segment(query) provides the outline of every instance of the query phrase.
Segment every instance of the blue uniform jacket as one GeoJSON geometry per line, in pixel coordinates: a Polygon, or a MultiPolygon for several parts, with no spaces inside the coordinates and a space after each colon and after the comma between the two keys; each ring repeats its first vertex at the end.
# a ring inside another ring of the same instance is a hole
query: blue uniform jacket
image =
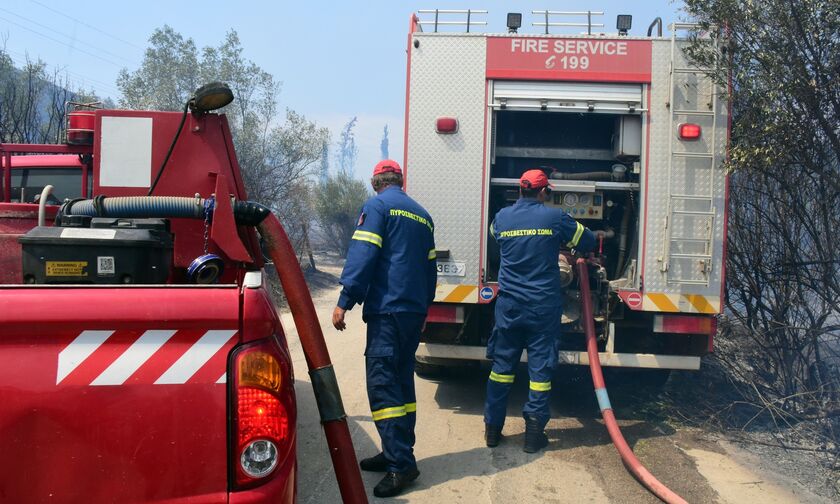
{"type": "Polygon", "coordinates": [[[563,302],[558,263],[559,252],[562,246],[582,252],[588,252],[594,249],[596,242],[595,234],[576,221],[561,209],[548,207],[533,198],[520,198],[515,204],[500,210],[491,226],[491,232],[499,244],[501,255],[501,262],[498,282],[501,296],[531,307],[561,307],[563,302]]]}
{"type": "Polygon", "coordinates": [[[426,314],[435,294],[437,276],[434,237],[434,225],[429,213],[397,186],[389,186],[365,203],[349,247],[345,266],[340,279],[343,288],[337,305],[348,310],[356,304],[364,304],[363,315],[407,312],[426,314]]]}

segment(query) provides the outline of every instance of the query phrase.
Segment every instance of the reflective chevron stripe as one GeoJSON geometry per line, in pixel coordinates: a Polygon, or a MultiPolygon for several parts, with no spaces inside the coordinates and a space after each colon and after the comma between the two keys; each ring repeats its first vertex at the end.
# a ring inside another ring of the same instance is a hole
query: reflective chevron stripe
{"type": "Polygon", "coordinates": [[[478,286],[474,285],[446,284],[437,284],[436,291],[435,302],[462,303],[478,303],[478,286]]]}
{"type": "Polygon", "coordinates": [[[642,310],[646,311],[694,313],[715,314],[720,313],[721,309],[721,298],[716,296],[689,295],[679,294],[653,293],[646,293],[643,298],[642,306],[642,310]]]}
{"type": "Polygon", "coordinates": [[[94,386],[149,385],[175,385],[189,383],[226,383],[226,357],[236,341],[236,329],[204,330],[186,329],[182,330],[155,329],[146,331],[126,330],[97,330],[83,331],[58,353],[55,385],[94,386]]]}

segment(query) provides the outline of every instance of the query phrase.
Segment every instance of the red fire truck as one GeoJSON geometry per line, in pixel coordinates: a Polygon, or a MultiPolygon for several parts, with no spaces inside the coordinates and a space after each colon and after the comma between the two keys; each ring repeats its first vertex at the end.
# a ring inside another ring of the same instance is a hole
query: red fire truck
{"type": "MultiPolygon", "coordinates": [[[[596,12],[533,11],[537,33],[522,33],[522,14],[508,13],[508,33],[481,33],[485,11],[436,10],[412,16],[408,38],[405,156],[407,191],[428,209],[435,219],[439,284],[417,360],[425,364],[445,364],[484,359],[498,285],[499,249],[487,230],[499,210],[518,199],[518,177],[527,169],[542,168],[555,187],[548,205],[559,207],[590,228],[615,235],[601,245],[592,288],[601,363],[606,366],[669,369],[699,369],[701,356],[711,351],[723,294],[726,233],[727,179],[723,165],[728,137],[727,91],[716,86],[703,70],[692,65],[685,54],[693,24],[672,24],[672,36],[663,38],[658,17],[642,36],[628,35],[631,16],[619,16],[615,33],[597,33],[596,12]],[[560,26],[574,26],[577,34],[556,34],[560,26]]],[[[580,299],[569,250],[559,257],[562,281],[567,287],[563,335],[558,335],[561,363],[587,365],[580,311],[580,299]]]]}
{"type": "Polygon", "coordinates": [[[14,503],[68,503],[159,502],[175,503],[294,502],[296,494],[296,406],[292,366],[284,332],[265,286],[261,245],[273,257],[295,316],[328,439],[343,495],[349,491],[348,503],[365,500],[332,369],[300,270],[281,227],[266,208],[247,200],[226,117],[211,112],[234,98],[227,87],[218,83],[199,89],[182,113],[114,110],[81,110],[71,113],[67,145],[0,144],[0,451],[0,501],[14,503]]]}

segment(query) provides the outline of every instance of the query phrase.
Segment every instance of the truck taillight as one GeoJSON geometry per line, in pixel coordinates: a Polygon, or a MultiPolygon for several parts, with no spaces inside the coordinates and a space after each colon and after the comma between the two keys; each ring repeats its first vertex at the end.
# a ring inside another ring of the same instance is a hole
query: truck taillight
{"type": "Polygon", "coordinates": [[[658,333],[685,334],[697,334],[714,335],[717,330],[717,322],[716,318],[712,316],[678,315],[654,315],[653,332],[658,333]]]}
{"type": "Polygon", "coordinates": [[[458,129],[458,120],[453,117],[440,117],[436,119],[436,132],[440,134],[452,134],[457,133],[458,129]]]}
{"type": "Polygon", "coordinates": [[[698,124],[688,123],[684,123],[679,125],[679,135],[680,139],[687,140],[694,140],[698,139],[701,135],[702,129],[698,124]]]}
{"type": "Polygon", "coordinates": [[[281,461],[289,455],[294,425],[294,404],[288,389],[292,384],[286,382],[290,374],[287,360],[278,351],[272,338],[244,345],[233,352],[231,371],[232,380],[231,395],[232,414],[231,445],[231,454],[235,485],[240,488],[253,486],[272,473],[281,461]]]}

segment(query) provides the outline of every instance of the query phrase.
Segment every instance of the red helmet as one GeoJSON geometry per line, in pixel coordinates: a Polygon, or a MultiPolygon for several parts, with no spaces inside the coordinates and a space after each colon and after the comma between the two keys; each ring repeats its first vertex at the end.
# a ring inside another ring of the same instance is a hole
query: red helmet
{"type": "Polygon", "coordinates": [[[387,159],[379,162],[375,167],[373,173],[374,176],[384,173],[394,173],[402,175],[402,170],[399,164],[393,160],[387,159]]]}

